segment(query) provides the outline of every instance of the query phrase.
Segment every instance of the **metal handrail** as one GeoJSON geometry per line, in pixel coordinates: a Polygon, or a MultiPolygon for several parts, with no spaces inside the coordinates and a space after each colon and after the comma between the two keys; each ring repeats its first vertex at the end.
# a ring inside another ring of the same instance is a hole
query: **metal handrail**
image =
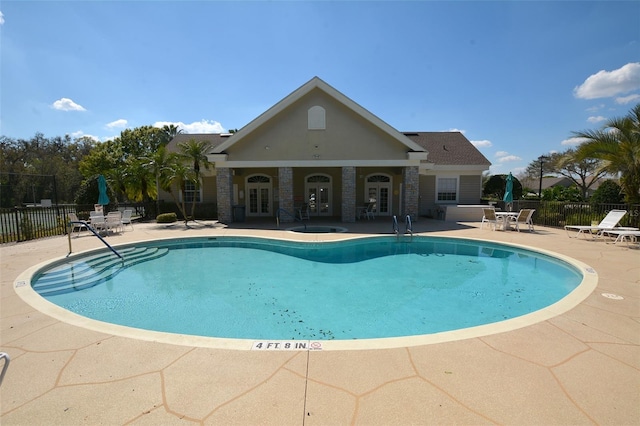
{"type": "Polygon", "coordinates": [[[399,227],[396,215],[393,215],[392,220],[393,231],[397,236],[399,233],[399,227]]]}
{"type": "Polygon", "coordinates": [[[407,214],[405,220],[405,233],[410,233],[412,236],[413,234],[412,227],[412,223],[410,215],[407,214]]]}
{"type": "Polygon", "coordinates": [[[5,359],[4,364],[2,370],[0,374],[0,385],[1,385],[7,370],[10,362],[10,358],[8,354],[3,352],[1,353],[0,354],[0,359],[5,359]]]}
{"type": "MultiPolygon", "coordinates": [[[[115,254],[124,262],[124,259],[113,247],[109,245],[89,223],[85,221],[70,221],[69,224],[79,224],[84,226],[94,234],[101,241],[115,254]]],[[[69,252],[67,256],[72,253],[71,246],[71,234],[69,231],[68,235],[69,241],[69,252]]]]}
{"type": "Polygon", "coordinates": [[[306,229],[306,223],[305,223],[300,219],[298,219],[296,215],[282,208],[279,208],[276,212],[276,218],[277,228],[281,227],[280,226],[280,213],[284,213],[290,217],[295,221],[299,221],[304,224],[305,231],[306,229]]]}

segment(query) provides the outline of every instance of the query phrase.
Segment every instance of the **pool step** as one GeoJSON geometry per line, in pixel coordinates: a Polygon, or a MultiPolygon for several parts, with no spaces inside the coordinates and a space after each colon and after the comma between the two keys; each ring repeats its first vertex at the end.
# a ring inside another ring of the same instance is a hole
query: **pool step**
{"type": "Polygon", "coordinates": [[[40,295],[45,296],[75,291],[94,286],[108,279],[126,268],[141,262],[158,258],[167,254],[170,249],[155,247],[134,247],[118,251],[123,256],[124,261],[111,253],[88,256],[56,267],[39,276],[32,286],[40,295]]]}

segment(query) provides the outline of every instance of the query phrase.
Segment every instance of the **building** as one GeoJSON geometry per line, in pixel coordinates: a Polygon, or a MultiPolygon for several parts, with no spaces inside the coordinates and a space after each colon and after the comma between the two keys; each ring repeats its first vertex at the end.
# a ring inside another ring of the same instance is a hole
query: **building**
{"type": "MultiPolygon", "coordinates": [[[[282,221],[290,221],[302,209],[312,218],[318,216],[336,217],[345,222],[354,222],[363,208],[371,204],[374,216],[410,215],[414,218],[436,214],[443,205],[458,204],[479,204],[482,191],[482,174],[491,164],[460,132],[400,132],[395,129],[320,79],[316,76],[234,134],[180,134],[170,142],[168,149],[176,151],[179,144],[192,139],[208,141],[211,148],[207,158],[215,165],[204,175],[198,192],[191,186],[181,198],[217,203],[218,220],[224,223],[233,221],[235,208],[242,205],[247,219],[280,215],[282,221]]],[[[168,193],[160,197],[170,201],[168,193]]]]}

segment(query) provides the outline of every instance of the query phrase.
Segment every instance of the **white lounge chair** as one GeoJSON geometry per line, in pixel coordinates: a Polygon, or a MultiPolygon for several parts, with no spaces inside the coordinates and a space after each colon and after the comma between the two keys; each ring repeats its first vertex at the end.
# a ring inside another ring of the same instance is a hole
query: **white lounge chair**
{"type": "Polygon", "coordinates": [[[126,226],[129,225],[133,231],[133,227],[132,216],[133,211],[129,209],[125,209],[122,214],[121,220],[123,231],[124,231],[126,226]]]}
{"type": "Polygon", "coordinates": [[[515,225],[516,229],[519,233],[521,225],[526,226],[530,232],[534,231],[532,220],[533,213],[535,212],[535,209],[521,209],[517,217],[509,218],[515,225]]]}
{"type": "Polygon", "coordinates": [[[503,221],[498,219],[495,214],[495,209],[493,208],[483,208],[483,217],[481,223],[481,229],[483,228],[484,224],[484,223],[488,223],[492,228],[495,232],[497,226],[501,223],[503,223],[503,221]]]}
{"type": "Polygon", "coordinates": [[[68,216],[69,221],[71,230],[70,229],[71,236],[75,230],[77,232],[77,236],[79,236],[81,230],[86,229],[84,230],[88,229],[86,222],[82,222],[80,221],[75,213],[69,213],[68,216]]]}
{"type": "Polygon", "coordinates": [[[571,238],[570,230],[574,230],[577,231],[575,238],[576,238],[581,234],[586,238],[587,233],[588,234],[595,238],[602,236],[604,231],[617,230],[637,230],[637,228],[621,227],[616,226],[627,212],[626,210],[611,210],[599,224],[595,225],[565,225],[564,228],[567,232],[567,235],[571,238]]]}
{"type": "Polygon", "coordinates": [[[623,242],[627,241],[627,246],[631,243],[640,244],[640,230],[627,230],[615,229],[613,230],[606,230],[602,231],[603,234],[611,237],[616,236],[616,237],[613,243],[623,242]]]}

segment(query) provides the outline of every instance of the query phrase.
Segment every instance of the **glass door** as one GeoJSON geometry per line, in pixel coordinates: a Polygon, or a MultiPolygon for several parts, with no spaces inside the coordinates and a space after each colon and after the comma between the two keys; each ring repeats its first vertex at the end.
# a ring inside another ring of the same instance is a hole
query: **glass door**
{"type": "Polygon", "coordinates": [[[331,178],[324,175],[315,175],[307,178],[305,186],[306,188],[306,202],[309,207],[309,214],[312,216],[329,216],[332,214],[331,197],[331,178]]]}
{"type": "Polygon", "coordinates": [[[365,203],[374,203],[374,207],[373,209],[374,215],[390,215],[392,210],[391,205],[391,191],[392,185],[390,177],[385,175],[371,175],[367,177],[365,187],[365,203]]]}
{"type": "Polygon", "coordinates": [[[269,216],[272,214],[271,209],[271,182],[269,177],[265,176],[254,176],[249,178],[247,182],[248,202],[247,216],[269,216]]]}

